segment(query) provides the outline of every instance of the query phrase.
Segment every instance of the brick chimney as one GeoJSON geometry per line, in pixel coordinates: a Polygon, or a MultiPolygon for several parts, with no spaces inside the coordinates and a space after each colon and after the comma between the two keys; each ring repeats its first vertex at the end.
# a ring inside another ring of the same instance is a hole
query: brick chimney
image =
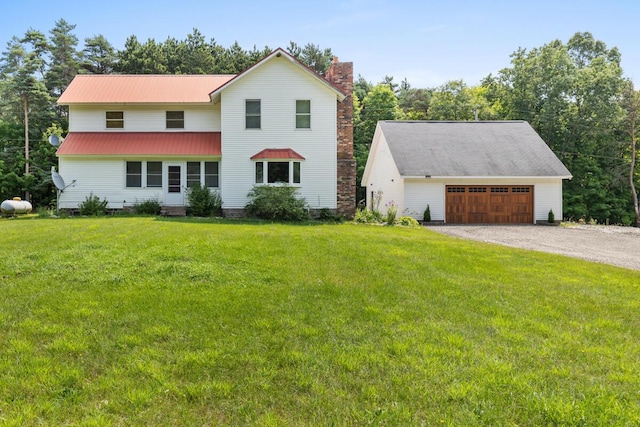
{"type": "Polygon", "coordinates": [[[339,62],[335,56],[326,74],[327,80],[347,95],[345,99],[337,104],[337,213],[351,219],[355,215],[356,199],[356,162],[353,155],[353,62],[339,62]]]}

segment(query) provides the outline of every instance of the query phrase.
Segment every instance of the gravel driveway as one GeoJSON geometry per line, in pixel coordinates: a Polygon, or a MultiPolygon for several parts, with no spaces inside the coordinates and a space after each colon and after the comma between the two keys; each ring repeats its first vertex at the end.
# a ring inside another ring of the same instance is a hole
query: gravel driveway
{"type": "Polygon", "coordinates": [[[640,228],[597,225],[582,225],[572,224],[557,226],[528,225],[520,226],[485,226],[481,225],[469,226],[461,225],[427,226],[431,230],[453,236],[509,246],[564,255],[596,262],[604,263],[636,270],[640,270],[640,228]]]}

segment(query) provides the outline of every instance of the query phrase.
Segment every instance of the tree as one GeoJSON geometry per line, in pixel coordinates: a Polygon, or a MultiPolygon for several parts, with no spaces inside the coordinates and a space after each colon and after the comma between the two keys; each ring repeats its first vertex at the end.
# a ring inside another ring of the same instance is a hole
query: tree
{"type": "Polygon", "coordinates": [[[409,120],[426,120],[428,117],[428,113],[433,90],[425,89],[412,88],[405,78],[401,84],[398,97],[399,106],[403,111],[409,120]]]}
{"type": "Polygon", "coordinates": [[[116,67],[116,71],[126,74],[168,74],[167,63],[167,59],[161,45],[157,43],[154,39],[148,39],[143,45],[139,42],[136,36],[132,35],[125,42],[125,47],[123,51],[118,51],[118,59],[116,67]]]}
{"type": "Polygon", "coordinates": [[[329,68],[334,56],[330,49],[322,49],[317,45],[308,42],[302,49],[295,43],[291,41],[287,51],[293,56],[308,66],[319,74],[324,76],[329,68]]]}
{"type": "MultiPolygon", "coordinates": [[[[362,176],[377,123],[381,120],[397,120],[403,118],[403,114],[398,105],[397,97],[388,85],[380,84],[371,89],[364,98],[361,105],[354,95],[354,156],[356,160],[357,176],[356,175],[357,182],[361,182],[362,176]]],[[[358,200],[364,198],[362,191],[359,187],[357,195],[358,200]]]]}
{"type": "Polygon", "coordinates": [[[80,61],[79,54],[76,49],[78,43],[78,39],[72,32],[76,26],[68,24],[63,18],[55,23],[55,27],[50,32],[51,36],[49,46],[49,53],[51,57],[51,62],[48,68],[45,78],[45,83],[50,92],[51,96],[57,99],[67,87],[71,81],[78,73],[80,69],[80,61]]]}
{"type": "Polygon", "coordinates": [[[519,119],[528,121],[566,165],[575,178],[565,183],[565,216],[572,218],[594,219],[600,222],[628,223],[632,221],[628,208],[630,201],[627,188],[625,154],[617,137],[624,115],[619,103],[624,87],[619,53],[616,48],[608,49],[603,42],[595,40],[590,33],[576,33],[566,45],[558,40],[528,51],[521,48],[512,55],[512,67],[502,70],[496,78],[484,80],[490,84],[487,94],[492,98],[500,96],[498,111],[504,114],[506,119],[519,119]]]}
{"type": "Polygon", "coordinates": [[[627,115],[626,120],[627,131],[630,142],[630,150],[629,154],[630,160],[628,180],[632,196],[633,207],[635,216],[635,223],[636,227],[640,227],[640,207],[638,193],[636,189],[635,181],[640,179],[640,171],[636,169],[637,161],[637,155],[638,115],[640,111],[640,91],[635,90],[632,82],[628,82],[628,84],[623,102],[624,107],[627,115]]]}
{"type": "Polygon", "coordinates": [[[117,56],[113,47],[102,34],[89,38],[85,38],[85,46],[83,50],[83,59],[81,63],[81,68],[85,71],[91,74],[110,74],[113,72],[115,65],[117,56]]]}
{"type": "MultiPolygon", "coordinates": [[[[44,55],[46,51],[46,42],[43,34],[33,30],[29,30],[21,41],[14,36],[8,46],[8,50],[3,55],[0,67],[3,82],[1,98],[6,104],[4,110],[12,112],[9,116],[22,123],[24,128],[24,150],[22,159],[24,159],[24,174],[22,180],[15,180],[14,184],[22,187],[20,190],[25,192],[25,199],[30,200],[30,188],[33,183],[33,179],[30,175],[30,134],[41,135],[45,122],[53,120],[52,109],[52,100],[42,80],[37,77],[42,76],[45,66],[44,55]],[[34,124],[30,126],[30,119],[33,110],[34,124]],[[31,51],[26,47],[31,46],[31,51]]],[[[13,173],[17,176],[19,172],[14,169],[13,173]]]]}
{"type": "Polygon", "coordinates": [[[473,120],[476,107],[472,94],[468,86],[461,80],[449,81],[435,90],[431,97],[428,117],[432,120],[473,120]]]}

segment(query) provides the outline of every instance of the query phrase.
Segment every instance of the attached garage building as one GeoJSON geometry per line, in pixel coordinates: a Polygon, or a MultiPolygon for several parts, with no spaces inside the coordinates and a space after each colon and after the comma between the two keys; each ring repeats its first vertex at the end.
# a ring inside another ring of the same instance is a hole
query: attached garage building
{"type": "Polygon", "coordinates": [[[396,204],[400,213],[421,220],[428,204],[432,221],[454,224],[530,224],[546,221],[551,209],[557,219],[562,219],[562,179],[571,179],[571,174],[529,124],[523,121],[458,122],[408,121],[380,121],[377,126],[361,184],[367,189],[366,203],[369,208],[376,208],[384,213],[390,204],[396,204]]]}

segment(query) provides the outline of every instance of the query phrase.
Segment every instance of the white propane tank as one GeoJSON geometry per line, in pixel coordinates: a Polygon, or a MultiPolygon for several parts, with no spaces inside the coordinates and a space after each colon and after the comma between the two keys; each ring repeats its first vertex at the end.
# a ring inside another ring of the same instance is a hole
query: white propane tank
{"type": "Polygon", "coordinates": [[[3,201],[0,205],[0,212],[5,215],[29,214],[32,210],[32,206],[30,202],[21,200],[21,197],[14,197],[13,200],[7,200],[3,201]]]}

